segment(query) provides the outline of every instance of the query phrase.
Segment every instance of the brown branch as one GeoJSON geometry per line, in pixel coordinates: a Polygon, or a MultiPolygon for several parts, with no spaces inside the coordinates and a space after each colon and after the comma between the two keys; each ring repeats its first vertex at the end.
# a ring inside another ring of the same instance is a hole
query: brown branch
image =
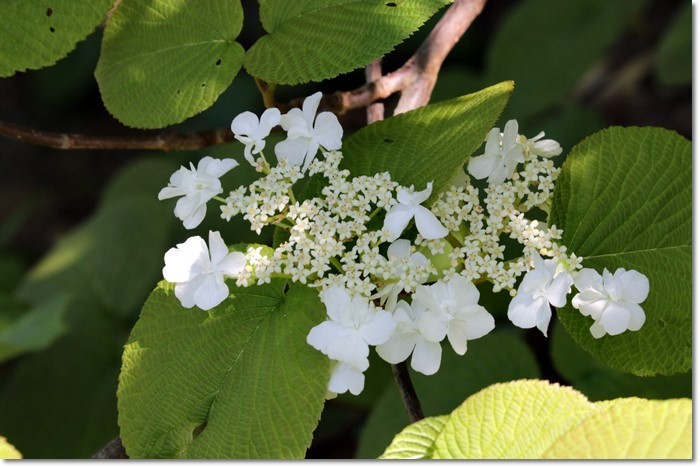
{"type": "Polygon", "coordinates": [[[233,141],[233,135],[229,128],[207,131],[188,133],[167,132],[151,136],[125,137],[103,137],[91,135],[42,131],[9,122],[0,121],[0,135],[20,141],[42,146],[65,150],[92,149],[127,150],[158,150],[166,152],[178,150],[194,150],[206,147],[228,143],[233,141]]]}
{"type": "MultiPolygon", "coordinates": [[[[370,124],[384,119],[384,110],[385,112],[384,104],[380,102],[375,102],[367,105],[367,123],[370,124]]],[[[382,75],[382,70],[381,59],[377,59],[370,63],[365,69],[366,82],[372,82],[381,79],[382,75]]]]}
{"type": "Polygon", "coordinates": [[[403,403],[411,423],[414,423],[424,418],[424,416],[421,405],[414,388],[405,362],[397,364],[391,364],[392,372],[402,398],[403,403]]]}
{"type": "MultiPolygon", "coordinates": [[[[449,52],[483,8],[486,0],[457,0],[445,13],[429,36],[416,52],[402,67],[382,77],[380,69],[372,81],[354,90],[324,95],[321,106],[341,116],[349,110],[370,106],[374,102],[384,99],[397,92],[401,92],[401,97],[394,114],[402,113],[427,104],[435,84],[440,67],[449,52]]],[[[0,121],[0,135],[28,143],[60,149],[97,149],[124,150],[129,149],[171,151],[178,150],[196,150],[233,141],[233,136],[228,128],[192,133],[182,133],[168,132],[153,136],[131,137],[110,137],[41,131],[12,123],[0,121]]],[[[256,79],[267,107],[274,104],[274,88],[256,79]]],[[[294,107],[301,107],[303,97],[284,104],[276,104],[284,112],[294,107]]]]}
{"type": "Polygon", "coordinates": [[[108,443],[91,457],[93,459],[127,459],[129,458],[121,441],[120,437],[117,437],[108,443]]]}

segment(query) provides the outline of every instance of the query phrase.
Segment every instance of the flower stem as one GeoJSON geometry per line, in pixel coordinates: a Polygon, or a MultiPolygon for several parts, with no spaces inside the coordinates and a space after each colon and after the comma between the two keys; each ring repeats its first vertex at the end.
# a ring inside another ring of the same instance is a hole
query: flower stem
{"type": "Polygon", "coordinates": [[[419,400],[414,388],[405,362],[391,365],[393,375],[398,387],[405,409],[412,424],[423,419],[424,417],[423,411],[419,400]]]}
{"type": "Polygon", "coordinates": [[[384,209],[383,207],[378,207],[369,215],[369,219],[372,219],[384,209]]]}
{"type": "Polygon", "coordinates": [[[211,198],[222,203],[227,204],[227,200],[219,196],[213,196],[215,197],[211,198]]]}

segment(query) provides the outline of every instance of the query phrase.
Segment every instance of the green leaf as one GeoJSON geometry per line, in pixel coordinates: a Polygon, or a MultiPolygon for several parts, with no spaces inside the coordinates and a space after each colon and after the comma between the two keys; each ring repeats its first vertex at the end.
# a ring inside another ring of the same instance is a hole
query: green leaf
{"type": "Polygon", "coordinates": [[[692,4],[686,3],[681,6],[676,18],[670,26],[668,31],[656,50],[656,73],[662,83],[669,85],[681,85],[690,84],[692,79],[692,4]]]}
{"type": "MultiPolygon", "coordinates": [[[[447,344],[443,349],[441,368],[435,375],[427,376],[409,370],[418,396],[426,416],[441,415],[449,412],[466,398],[493,383],[523,378],[535,378],[540,375],[536,360],[528,347],[516,335],[502,331],[492,333],[482,338],[469,343],[468,352],[463,356],[456,355],[447,344]]],[[[371,458],[379,456],[390,442],[393,436],[410,423],[395,383],[391,382],[386,388],[384,394],[368,418],[359,442],[357,458],[371,458]]],[[[384,371],[390,372],[387,364],[384,371]]]]}
{"type": "Polygon", "coordinates": [[[344,142],[343,150],[344,156],[343,164],[354,176],[369,175],[386,171],[391,173],[392,179],[405,186],[415,185],[416,190],[424,189],[428,182],[433,182],[433,194],[440,192],[453,176],[456,170],[465,164],[471,155],[483,142],[488,132],[493,126],[504,108],[513,89],[513,82],[504,82],[469,95],[433,104],[371,124],[355,133],[344,142]]]}
{"type": "Polygon", "coordinates": [[[158,128],[180,122],[210,107],[224,90],[229,86],[242,64],[244,49],[235,40],[242,28],[243,12],[239,1],[219,0],[205,0],[197,2],[173,2],[166,0],[122,0],[110,19],[105,30],[101,54],[95,73],[105,105],[110,113],[126,125],[141,128],[158,128]]]}
{"type": "Polygon", "coordinates": [[[449,415],[426,418],[411,425],[401,432],[401,436],[397,436],[392,442],[380,458],[391,459],[431,459],[435,445],[435,440],[442,431],[449,420],[449,415]]]}
{"type": "Polygon", "coordinates": [[[17,451],[15,447],[8,442],[6,438],[0,436],[0,459],[21,459],[22,457],[21,452],[17,451]]]}
{"type": "Polygon", "coordinates": [[[594,134],[575,147],[568,156],[557,184],[551,222],[564,230],[562,243],[571,251],[583,257],[583,265],[601,272],[606,268],[613,273],[618,267],[636,270],[646,275],[650,282],[649,296],[642,305],[646,315],[646,322],[640,331],[594,339],[588,330],[593,321],[570,306],[557,310],[559,318],[576,342],[602,362],[618,370],[645,376],[683,372],[691,368],[692,356],[691,249],[692,189],[692,147],[688,140],[671,131],[655,128],[625,128],[613,127],[594,134]]]}
{"type": "Polygon", "coordinates": [[[593,401],[635,396],[651,399],[665,399],[686,397],[690,398],[692,394],[692,376],[691,372],[666,376],[642,377],[614,370],[598,362],[579,345],[573,340],[559,322],[555,322],[555,326],[551,333],[551,350],[553,367],[577,390],[581,392],[593,401]]]}
{"type": "Polygon", "coordinates": [[[485,83],[496,82],[508,79],[515,81],[520,91],[513,96],[507,112],[509,118],[523,119],[546,109],[564,99],[575,86],[581,77],[619,36],[629,20],[629,12],[639,7],[640,1],[578,0],[574,2],[553,2],[549,0],[527,0],[516,5],[502,22],[491,43],[486,60],[486,72],[485,83]]]}
{"type": "Polygon", "coordinates": [[[543,456],[545,458],[576,459],[692,459],[692,403],[690,399],[659,401],[631,398],[612,401],[557,440],[543,456]]]}
{"type": "Polygon", "coordinates": [[[3,0],[0,4],[0,18],[4,18],[0,32],[0,77],[10,76],[19,71],[40,68],[54,64],[73,50],[78,42],[88,36],[104,19],[114,0],[53,0],[49,1],[27,0],[3,0]]]}
{"type": "Polygon", "coordinates": [[[26,352],[42,350],[50,345],[67,330],[64,319],[69,302],[68,296],[58,295],[21,314],[18,319],[8,325],[0,325],[0,362],[10,359],[26,352]]]}
{"type": "Polygon", "coordinates": [[[262,23],[268,34],[260,38],[246,53],[245,66],[249,73],[270,82],[285,84],[319,81],[359,68],[389,52],[414,32],[428,19],[451,0],[400,0],[392,2],[381,0],[307,0],[291,2],[286,0],[260,0],[262,23]]]}
{"type": "Polygon", "coordinates": [[[302,286],[293,286],[284,294],[284,281],[274,280],[272,284],[236,289],[223,304],[209,311],[182,308],[168,283],[161,283],[148,300],[125,348],[118,392],[121,435],[129,455],[134,458],[186,457],[191,458],[300,458],[304,456],[323,406],[329,374],[329,360],[306,343],[306,336],[311,328],[323,320],[325,314],[316,291],[302,286]]]}
{"type": "Polygon", "coordinates": [[[573,389],[544,381],[524,380],[492,385],[469,398],[449,415],[425,419],[409,427],[397,436],[382,457],[387,458],[407,458],[414,455],[424,455],[434,459],[525,459],[548,458],[692,458],[692,404],[690,399],[662,401],[652,401],[634,398],[592,403],[573,389]]]}

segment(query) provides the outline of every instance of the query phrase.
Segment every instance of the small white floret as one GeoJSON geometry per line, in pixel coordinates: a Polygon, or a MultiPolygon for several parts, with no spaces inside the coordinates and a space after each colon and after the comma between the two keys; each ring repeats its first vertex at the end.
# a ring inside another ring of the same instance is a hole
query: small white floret
{"type": "Polygon", "coordinates": [[[420,204],[429,198],[432,192],[432,182],[429,182],[426,189],[419,192],[415,192],[413,184],[410,188],[399,187],[397,191],[397,197],[398,203],[392,206],[388,211],[385,218],[383,229],[387,230],[391,233],[393,241],[398,238],[411,220],[415,218],[416,227],[424,239],[435,239],[444,237],[450,232],[440,223],[435,214],[420,204]]]}
{"type": "Polygon", "coordinates": [[[175,294],[183,307],[188,308],[196,306],[204,310],[208,310],[218,305],[228,297],[229,291],[223,277],[235,277],[245,270],[246,258],[242,252],[229,252],[219,232],[209,231],[209,249],[203,239],[198,236],[192,237],[165,253],[165,266],[162,271],[164,277],[168,282],[175,283],[175,294]]]}
{"type": "Polygon", "coordinates": [[[649,281],[646,276],[634,270],[627,271],[622,268],[618,268],[613,275],[605,268],[602,276],[594,270],[586,268],[581,270],[575,279],[574,283],[579,292],[572,300],[573,307],[577,309],[585,316],[590,316],[594,319],[594,323],[589,330],[595,339],[608,335],[617,335],[627,330],[636,331],[642,328],[645,321],[645,313],[639,304],[647,298],[649,291],[649,281]]]}
{"type": "Polygon", "coordinates": [[[343,130],[336,116],[330,112],[322,112],[316,115],[319,104],[323,94],[318,92],[304,99],[302,109],[296,108],[281,116],[280,122],[282,127],[288,134],[287,138],[275,146],[275,154],[279,160],[287,160],[291,165],[302,166],[302,173],[306,171],[313,161],[320,146],[327,150],[339,150],[342,145],[343,130]]]}
{"type": "Polygon", "coordinates": [[[182,197],[176,202],[175,213],[176,217],[180,219],[186,229],[192,229],[198,226],[204,218],[206,213],[206,203],[223,191],[219,178],[239,164],[234,159],[217,159],[207,156],[200,160],[196,169],[192,163],[189,169],[182,167],[171,176],[169,185],[161,190],[158,195],[158,199],[162,200],[175,197],[182,197]]]}
{"type": "Polygon", "coordinates": [[[231,129],[236,139],[245,145],[244,156],[249,163],[255,168],[257,164],[252,156],[259,153],[265,148],[265,139],[270,133],[271,129],[280,123],[280,111],[276,108],[270,108],[265,110],[259,119],[254,113],[247,111],[240,114],[234,118],[231,124],[231,129]]]}

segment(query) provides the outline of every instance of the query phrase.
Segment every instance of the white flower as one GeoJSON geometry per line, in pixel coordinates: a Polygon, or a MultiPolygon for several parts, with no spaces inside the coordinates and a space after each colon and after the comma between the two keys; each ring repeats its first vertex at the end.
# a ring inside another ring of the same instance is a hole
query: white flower
{"type": "Polygon", "coordinates": [[[646,299],[649,291],[649,282],[646,276],[634,270],[627,271],[622,268],[618,268],[613,275],[605,268],[602,276],[594,270],[586,268],[581,270],[573,282],[580,292],[572,300],[573,307],[579,310],[585,316],[591,316],[594,320],[594,324],[590,327],[590,331],[594,338],[600,338],[606,334],[617,335],[627,330],[636,331],[640,329],[645,321],[645,313],[639,305],[646,299]]]}
{"type": "Polygon", "coordinates": [[[333,365],[329,382],[327,389],[329,393],[326,398],[332,398],[339,394],[349,391],[352,395],[359,395],[362,391],[364,387],[365,377],[362,371],[346,363],[337,361],[333,365]]]}
{"type": "Polygon", "coordinates": [[[247,111],[240,114],[234,118],[231,124],[231,130],[234,134],[235,139],[241,142],[245,145],[244,156],[253,167],[257,166],[252,155],[260,153],[265,147],[265,139],[270,133],[271,129],[280,123],[280,111],[276,108],[269,108],[264,111],[259,120],[254,113],[247,111]]]}
{"type": "Polygon", "coordinates": [[[428,266],[430,262],[422,253],[418,252],[411,253],[411,241],[404,239],[398,239],[388,246],[387,256],[392,268],[390,279],[395,280],[385,284],[377,293],[371,297],[373,299],[380,298],[380,304],[384,306],[387,311],[393,311],[397,305],[398,295],[408,287],[412,290],[414,285],[420,285],[410,283],[418,281],[421,283],[427,280],[429,276],[428,266]],[[422,277],[419,271],[425,271],[422,277]]]}
{"type": "Polygon", "coordinates": [[[288,132],[288,138],[275,145],[275,153],[279,160],[288,160],[290,164],[298,166],[304,165],[301,171],[305,172],[314,159],[320,145],[327,150],[336,150],[341,148],[342,142],[343,130],[336,116],[330,112],[322,112],[316,116],[316,112],[322,96],[320,91],[304,99],[303,110],[296,108],[283,115],[280,122],[284,130],[288,132]]]}
{"type": "Polygon", "coordinates": [[[366,299],[358,295],[351,296],[348,290],[339,286],[331,286],[320,293],[321,300],[325,304],[329,319],[311,329],[307,337],[307,343],[328,356],[329,358],[346,363],[360,371],[366,370],[369,366],[369,345],[380,345],[387,341],[395,330],[396,323],[390,313],[383,310],[374,308],[366,299]]]}
{"type": "Polygon", "coordinates": [[[526,329],[536,327],[546,336],[548,327],[551,317],[551,305],[555,307],[563,307],[566,303],[566,297],[570,290],[574,280],[566,271],[558,272],[556,262],[550,259],[544,260],[536,252],[533,257],[534,268],[526,273],[518,289],[517,295],[510,302],[508,310],[508,317],[516,326],[526,329]]]}
{"type": "Polygon", "coordinates": [[[499,128],[493,128],[489,133],[486,141],[485,154],[471,158],[468,167],[468,172],[477,179],[483,179],[488,177],[488,183],[491,185],[497,185],[502,183],[513,174],[518,163],[524,162],[523,149],[522,145],[518,143],[518,125],[516,120],[510,120],[506,124],[502,135],[499,128]]]}
{"type": "Polygon", "coordinates": [[[467,351],[467,341],[481,337],[489,333],[495,326],[494,319],[482,306],[478,305],[479,292],[472,282],[462,276],[454,276],[447,282],[439,281],[429,286],[419,286],[414,295],[414,301],[423,305],[427,310],[421,318],[419,325],[421,334],[431,341],[437,342],[442,341],[446,335],[450,343],[457,354],[462,355],[467,351]]]}
{"type": "Polygon", "coordinates": [[[412,184],[410,188],[399,187],[397,191],[397,197],[398,203],[392,206],[387,212],[382,230],[388,230],[392,236],[392,240],[398,238],[407,226],[411,219],[415,218],[416,227],[423,238],[428,239],[444,238],[449,232],[440,222],[435,215],[421,204],[429,198],[432,192],[432,182],[429,182],[426,189],[416,193],[412,184]]]}
{"type": "Polygon", "coordinates": [[[162,189],[157,196],[159,200],[182,196],[177,202],[174,212],[177,218],[181,220],[186,229],[192,229],[198,226],[206,215],[206,203],[215,196],[224,192],[219,178],[239,164],[234,159],[217,159],[207,156],[200,160],[196,169],[190,162],[190,169],[182,167],[171,176],[168,186],[162,189]]]}
{"type": "Polygon", "coordinates": [[[412,305],[402,300],[398,303],[393,315],[397,323],[397,327],[394,333],[387,342],[376,347],[377,353],[387,362],[395,364],[405,361],[413,353],[411,367],[415,370],[426,375],[432,375],[439,369],[441,358],[441,347],[438,341],[432,341],[422,334],[420,329],[419,324],[426,310],[420,302],[414,301],[412,305]]]}
{"type": "MultiPolygon", "coordinates": [[[[545,158],[550,158],[561,154],[562,149],[557,141],[550,139],[540,140],[546,134],[542,131],[534,137],[526,140],[524,142],[525,149],[531,154],[535,154],[545,158]]],[[[525,138],[521,136],[521,141],[525,138]]]]}
{"type": "Polygon", "coordinates": [[[218,305],[228,297],[230,291],[224,280],[224,276],[234,277],[245,270],[246,258],[242,252],[234,252],[230,253],[219,232],[209,231],[209,248],[200,236],[191,237],[184,242],[169,250],[165,255],[165,266],[163,270],[163,276],[168,282],[175,283],[175,294],[183,307],[190,308],[196,306],[203,310],[208,310],[218,305]]]}

